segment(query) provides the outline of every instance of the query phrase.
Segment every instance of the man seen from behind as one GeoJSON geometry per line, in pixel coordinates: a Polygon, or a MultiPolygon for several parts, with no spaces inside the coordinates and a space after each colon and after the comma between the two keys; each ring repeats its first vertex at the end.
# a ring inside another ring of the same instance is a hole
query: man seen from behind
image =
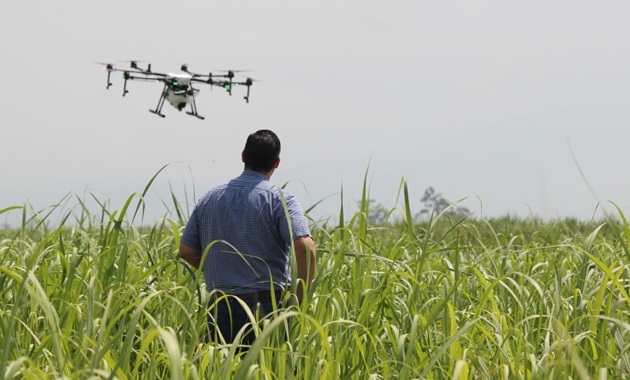
{"type": "MultiPolygon", "coordinates": [[[[178,254],[192,266],[203,270],[207,290],[212,295],[209,305],[215,305],[208,314],[208,326],[211,339],[217,339],[219,331],[227,343],[233,342],[235,337],[244,325],[251,322],[247,314],[236,297],[246,303],[254,315],[263,316],[273,311],[273,303],[281,300],[290,283],[289,257],[292,242],[294,246],[298,282],[297,295],[299,303],[311,283],[315,270],[315,246],[309,230],[308,222],[296,198],[286,191],[282,191],[270,182],[270,178],[280,163],[280,141],[276,134],[269,130],[260,130],[249,135],[242,153],[244,171],[237,177],[225,184],[213,188],[198,201],[184,230],[178,254]],[[209,250],[202,264],[201,259],[205,250],[209,250]]],[[[254,336],[250,329],[243,339],[244,344],[251,345],[254,336]]]]}

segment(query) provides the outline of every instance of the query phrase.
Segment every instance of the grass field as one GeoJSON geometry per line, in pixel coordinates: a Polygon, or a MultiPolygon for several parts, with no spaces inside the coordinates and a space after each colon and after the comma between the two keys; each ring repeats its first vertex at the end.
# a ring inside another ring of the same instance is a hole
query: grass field
{"type": "Polygon", "coordinates": [[[288,299],[273,320],[263,322],[256,343],[247,351],[239,354],[235,345],[213,344],[198,345],[203,339],[207,295],[200,275],[176,257],[185,216],[180,213],[156,226],[141,228],[132,224],[138,197],[131,196],[120,210],[78,208],[52,228],[44,216],[21,208],[5,208],[0,213],[22,213],[22,227],[0,231],[0,377],[7,379],[71,378],[168,379],[248,378],[265,379],[630,379],[630,228],[620,212],[609,220],[585,222],[574,220],[545,221],[513,218],[452,220],[443,215],[421,223],[413,222],[405,188],[400,208],[391,210],[400,222],[377,227],[367,223],[368,203],[364,196],[359,213],[345,216],[341,209],[339,224],[314,226],[313,232],[318,250],[317,275],[308,300],[298,307],[288,299]]]}

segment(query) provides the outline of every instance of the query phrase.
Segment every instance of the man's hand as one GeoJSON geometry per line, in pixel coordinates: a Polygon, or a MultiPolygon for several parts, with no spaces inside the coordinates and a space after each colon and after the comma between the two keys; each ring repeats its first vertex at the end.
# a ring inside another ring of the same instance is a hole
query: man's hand
{"type": "Polygon", "coordinates": [[[297,272],[298,281],[297,292],[298,302],[301,303],[304,295],[310,287],[315,274],[316,258],[316,252],[313,239],[309,236],[302,236],[294,239],[294,244],[297,268],[298,274],[297,272]],[[306,285],[306,289],[304,289],[303,285],[306,285]]]}
{"type": "Polygon", "coordinates": [[[197,269],[199,268],[202,256],[202,252],[196,249],[192,248],[180,243],[179,252],[179,256],[186,261],[192,266],[197,269]]]}

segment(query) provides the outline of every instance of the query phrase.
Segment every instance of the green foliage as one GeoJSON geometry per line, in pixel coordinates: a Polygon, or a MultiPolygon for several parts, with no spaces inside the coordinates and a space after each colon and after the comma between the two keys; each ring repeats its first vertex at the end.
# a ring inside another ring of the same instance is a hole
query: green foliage
{"type": "Polygon", "coordinates": [[[258,338],[249,350],[240,352],[235,344],[203,344],[207,295],[200,275],[176,257],[184,221],[179,206],[177,217],[143,229],[126,221],[137,195],[131,195],[120,211],[110,211],[105,201],[96,215],[84,209],[79,217],[63,219],[63,224],[51,229],[40,216],[28,215],[27,208],[5,208],[0,212],[23,212],[22,228],[0,231],[0,342],[0,378],[165,378],[184,379],[229,378],[284,379],[463,379],[630,378],[630,230],[624,216],[600,222],[583,222],[572,219],[547,222],[533,219],[500,218],[487,220],[459,219],[441,214],[419,223],[413,221],[407,185],[401,181],[402,207],[386,212],[399,218],[399,222],[373,225],[368,217],[371,203],[365,191],[357,214],[346,216],[341,209],[342,222],[331,228],[312,226],[318,250],[317,275],[307,301],[298,306],[286,301],[272,319],[260,320],[253,314],[258,338]]]}

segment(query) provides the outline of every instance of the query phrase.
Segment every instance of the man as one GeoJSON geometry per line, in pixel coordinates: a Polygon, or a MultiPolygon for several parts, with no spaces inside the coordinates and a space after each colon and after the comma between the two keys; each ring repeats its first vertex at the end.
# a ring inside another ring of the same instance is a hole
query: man
{"type": "MultiPolygon", "coordinates": [[[[274,132],[267,130],[260,130],[249,135],[242,156],[244,170],[240,176],[223,185],[213,188],[199,200],[184,231],[179,249],[179,256],[197,269],[201,264],[207,289],[213,296],[209,305],[216,304],[208,315],[208,325],[211,339],[216,339],[218,330],[227,342],[232,342],[239,331],[250,320],[236,297],[245,302],[255,315],[264,316],[273,310],[273,301],[278,302],[289,285],[289,256],[293,242],[297,272],[297,298],[300,303],[306,290],[310,287],[315,269],[315,248],[306,219],[296,198],[272,184],[269,179],[280,164],[280,141],[274,132]],[[208,251],[202,264],[201,259],[206,250],[208,251]]],[[[251,344],[254,337],[250,330],[243,340],[244,344],[251,344]]]]}

